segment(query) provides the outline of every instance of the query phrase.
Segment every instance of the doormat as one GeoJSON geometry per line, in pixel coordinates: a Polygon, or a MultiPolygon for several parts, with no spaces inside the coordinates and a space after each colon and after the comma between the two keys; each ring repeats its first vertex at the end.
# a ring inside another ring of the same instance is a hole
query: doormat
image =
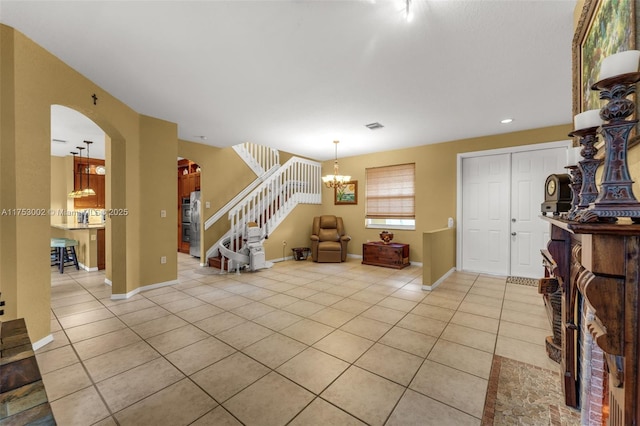
{"type": "Polygon", "coordinates": [[[507,278],[506,283],[511,284],[517,284],[522,285],[533,286],[537,287],[538,285],[538,279],[522,277],[510,276],[508,277],[507,278]]]}
{"type": "Polygon", "coordinates": [[[523,425],[580,426],[580,412],[564,405],[559,373],[515,360],[494,355],[488,386],[481,426],[523,425]]]}

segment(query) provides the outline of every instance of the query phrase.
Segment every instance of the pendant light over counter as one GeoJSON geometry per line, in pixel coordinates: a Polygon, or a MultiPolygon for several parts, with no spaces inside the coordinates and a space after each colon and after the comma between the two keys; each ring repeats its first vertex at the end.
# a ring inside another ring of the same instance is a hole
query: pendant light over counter
{"type": "Polygon", "coordinates": [[[94,142],[85,140],[84,142],[87,146],[87,157],[86,170],[85,168],[87,175],[87,188],[82,191],[82,196],[91,196],[96,195],[95,191],[94,190],[90,188],[89,178],[90,172],[90,162],[89,149],[90,145],[94,142]]]}
{"type": "Polygon", "coordinates": [[[69,193],[68,196],[70,198],[80,198],[82,197],[81,190],[75,190],[75,172],[76,174],[75,165],[76,163],[75,158],[77,154],[78,156],[78,152],[70,152],[73,156],[73,174],[72,174],[74,181],[73,186],[74,184],[74,190],[69,193]]]}

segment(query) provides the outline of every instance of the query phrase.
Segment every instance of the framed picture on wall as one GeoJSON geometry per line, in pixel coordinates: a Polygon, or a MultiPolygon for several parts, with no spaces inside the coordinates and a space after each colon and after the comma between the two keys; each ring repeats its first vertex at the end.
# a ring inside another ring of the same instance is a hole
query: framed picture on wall
{"type": "Polygon", "coordinates": [[[334,188],[334,205],[353,205],[357,204],[357,181],[348,181],[343,187],[339,188],[334,188]]]}
{"type": "Polygon", "coordinates": [[[586,0],[577,25],[572,46],[573,78],[573,115],[589,110],[601,108],[604,101],[599,100],[599,91],[590,89],[598,80],[601,62],[603,58],[619,52],[635,49],[636,43],[635,0],[586,0]]]}

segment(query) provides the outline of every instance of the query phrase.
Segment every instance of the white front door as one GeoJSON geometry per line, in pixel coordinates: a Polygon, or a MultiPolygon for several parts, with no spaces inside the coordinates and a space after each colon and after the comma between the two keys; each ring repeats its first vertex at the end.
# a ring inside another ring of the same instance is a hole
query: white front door
{"type": "Polygon", "coordinates": [[[539,218],[544,195],[544,183],[548,175],[555,173],[567,173],[565,168],[567,148],[555,146],[543,149],[519,150],[513,152],[463,157],[461,161],[460,188],[461,198],[459,241],[460,247],[459,268],[465,271],[507,276],[542,277],[544,272],[542,267],[540,249],[544,248],[549,237],[549,224],[539,218]]]}
{"type": "Polygon", "coordinates": [[[509,189],[510,169],[510,154],[495,155],[463,158],[462,163],[462,200],[463,208],[461,248],[462,252],[463,270],[501,275],[507,275],[509,267],[509,225],[510,193],[509,189]]]}
{"type": "Polygon", "coordinates": [[[566,173],[564,166],[566,162],[566,148],[555,148],[542,150],[512,153],[511,200],[511,268],[510,275],[535,278],[544,276],[544,271],[541,260],[540,249],[545,247],[549,239],[549,224],[539,218],[541,211],[540,207],[544,199],[544,182],[549,175],[555,173],[566,173]]]}

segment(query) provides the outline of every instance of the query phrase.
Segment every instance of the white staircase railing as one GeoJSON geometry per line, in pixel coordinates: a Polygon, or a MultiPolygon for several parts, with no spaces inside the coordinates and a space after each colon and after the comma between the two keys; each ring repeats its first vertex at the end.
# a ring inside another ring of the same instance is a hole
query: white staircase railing
{"type": "Polygon", "coordinates": [[[257,176],[261,176],[271,169],[275,166],[279,165],[279,151],[269,147],[248,142],[235,145],[232,147],[245,162],[254,172],[257,176]]]}
{"type": "Polygon", "coordinates": [[[282,166],[259,186],[250,193],[239,203],[229,211],[230,230],[215,243],[207,252],[207,257],[216,257],[219,253],[238,252],[245,237],[246,227],[247,222],[254,222],[270,233],[281,223],[297,204],[321,204],[321,163],[315,162],[297,157],[293,157],[282,166]],[[224,240],[225,244],[221,244],[224,240]]]}

